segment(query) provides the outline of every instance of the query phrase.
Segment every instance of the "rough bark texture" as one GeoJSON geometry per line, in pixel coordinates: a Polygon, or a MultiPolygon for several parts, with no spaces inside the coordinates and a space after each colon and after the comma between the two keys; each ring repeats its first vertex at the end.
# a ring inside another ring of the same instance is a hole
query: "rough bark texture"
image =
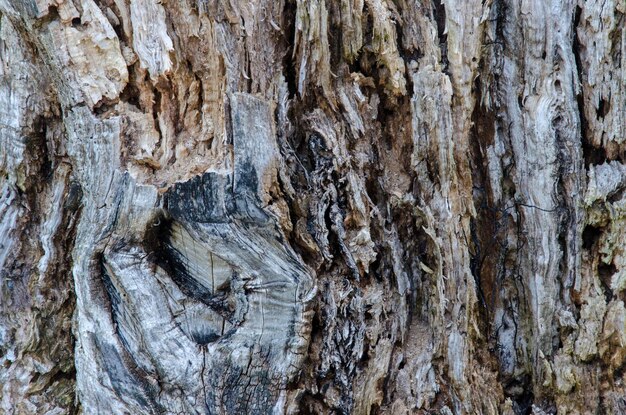
{"type": "Polygon", "coordinates": [[[421,413],[464,414],[625,413],[626,307],[626,3],[622,0],[228,0],[0,0],[0,412],[8,414],[266,414],[398,414],[421,413]]]}

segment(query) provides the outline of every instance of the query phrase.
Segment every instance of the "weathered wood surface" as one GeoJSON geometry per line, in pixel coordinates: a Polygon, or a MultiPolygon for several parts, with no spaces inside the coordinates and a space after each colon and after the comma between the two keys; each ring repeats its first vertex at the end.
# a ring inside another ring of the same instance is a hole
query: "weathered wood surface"
{"type": "Polygon", "coordinates": [[[281,0],[277,1],[147,0],[0,0],[0,414],[102,414],[428,413],[461,414],[626,413],[624,367],[626,351],[626,5],[623,0],[447,0],[281,0]]]}

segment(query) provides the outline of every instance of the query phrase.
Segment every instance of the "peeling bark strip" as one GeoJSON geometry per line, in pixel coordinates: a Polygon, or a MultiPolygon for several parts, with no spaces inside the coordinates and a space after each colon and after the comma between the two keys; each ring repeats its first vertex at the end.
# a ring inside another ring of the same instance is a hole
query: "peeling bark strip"
{"type": "Polygon", "coordinates": [[[500,0],[282,0],[276,1],[0,0],[0,413],[13,414],[237,414],[427,414],[518,414],[625,413],[626,315],[626,4],[621,0],[586,1],[500,0]]]}

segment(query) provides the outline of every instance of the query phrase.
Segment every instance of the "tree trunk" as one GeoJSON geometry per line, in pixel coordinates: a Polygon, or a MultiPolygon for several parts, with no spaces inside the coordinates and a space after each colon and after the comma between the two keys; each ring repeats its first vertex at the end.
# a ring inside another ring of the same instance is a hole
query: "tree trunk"
{"type": "Polygon", "coordinates": [[[626,3],[622,0],[253,0],[0,0],[0,412],[8,414],[332,414],[464,414],[625,413],[626,295],[626,3]]]}

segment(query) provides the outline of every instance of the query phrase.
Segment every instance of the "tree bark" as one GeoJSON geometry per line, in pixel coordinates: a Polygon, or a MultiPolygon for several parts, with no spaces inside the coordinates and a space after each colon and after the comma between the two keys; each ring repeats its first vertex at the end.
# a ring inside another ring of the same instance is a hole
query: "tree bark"
{"type": "Polygon", "coordinates": [[[275,0],[233,1],[193,0],[0,0],[0,412],[10,414],[298,414],[520,414],[625,413],[626,308],[626,3],[622,0],[275,0]]]}

